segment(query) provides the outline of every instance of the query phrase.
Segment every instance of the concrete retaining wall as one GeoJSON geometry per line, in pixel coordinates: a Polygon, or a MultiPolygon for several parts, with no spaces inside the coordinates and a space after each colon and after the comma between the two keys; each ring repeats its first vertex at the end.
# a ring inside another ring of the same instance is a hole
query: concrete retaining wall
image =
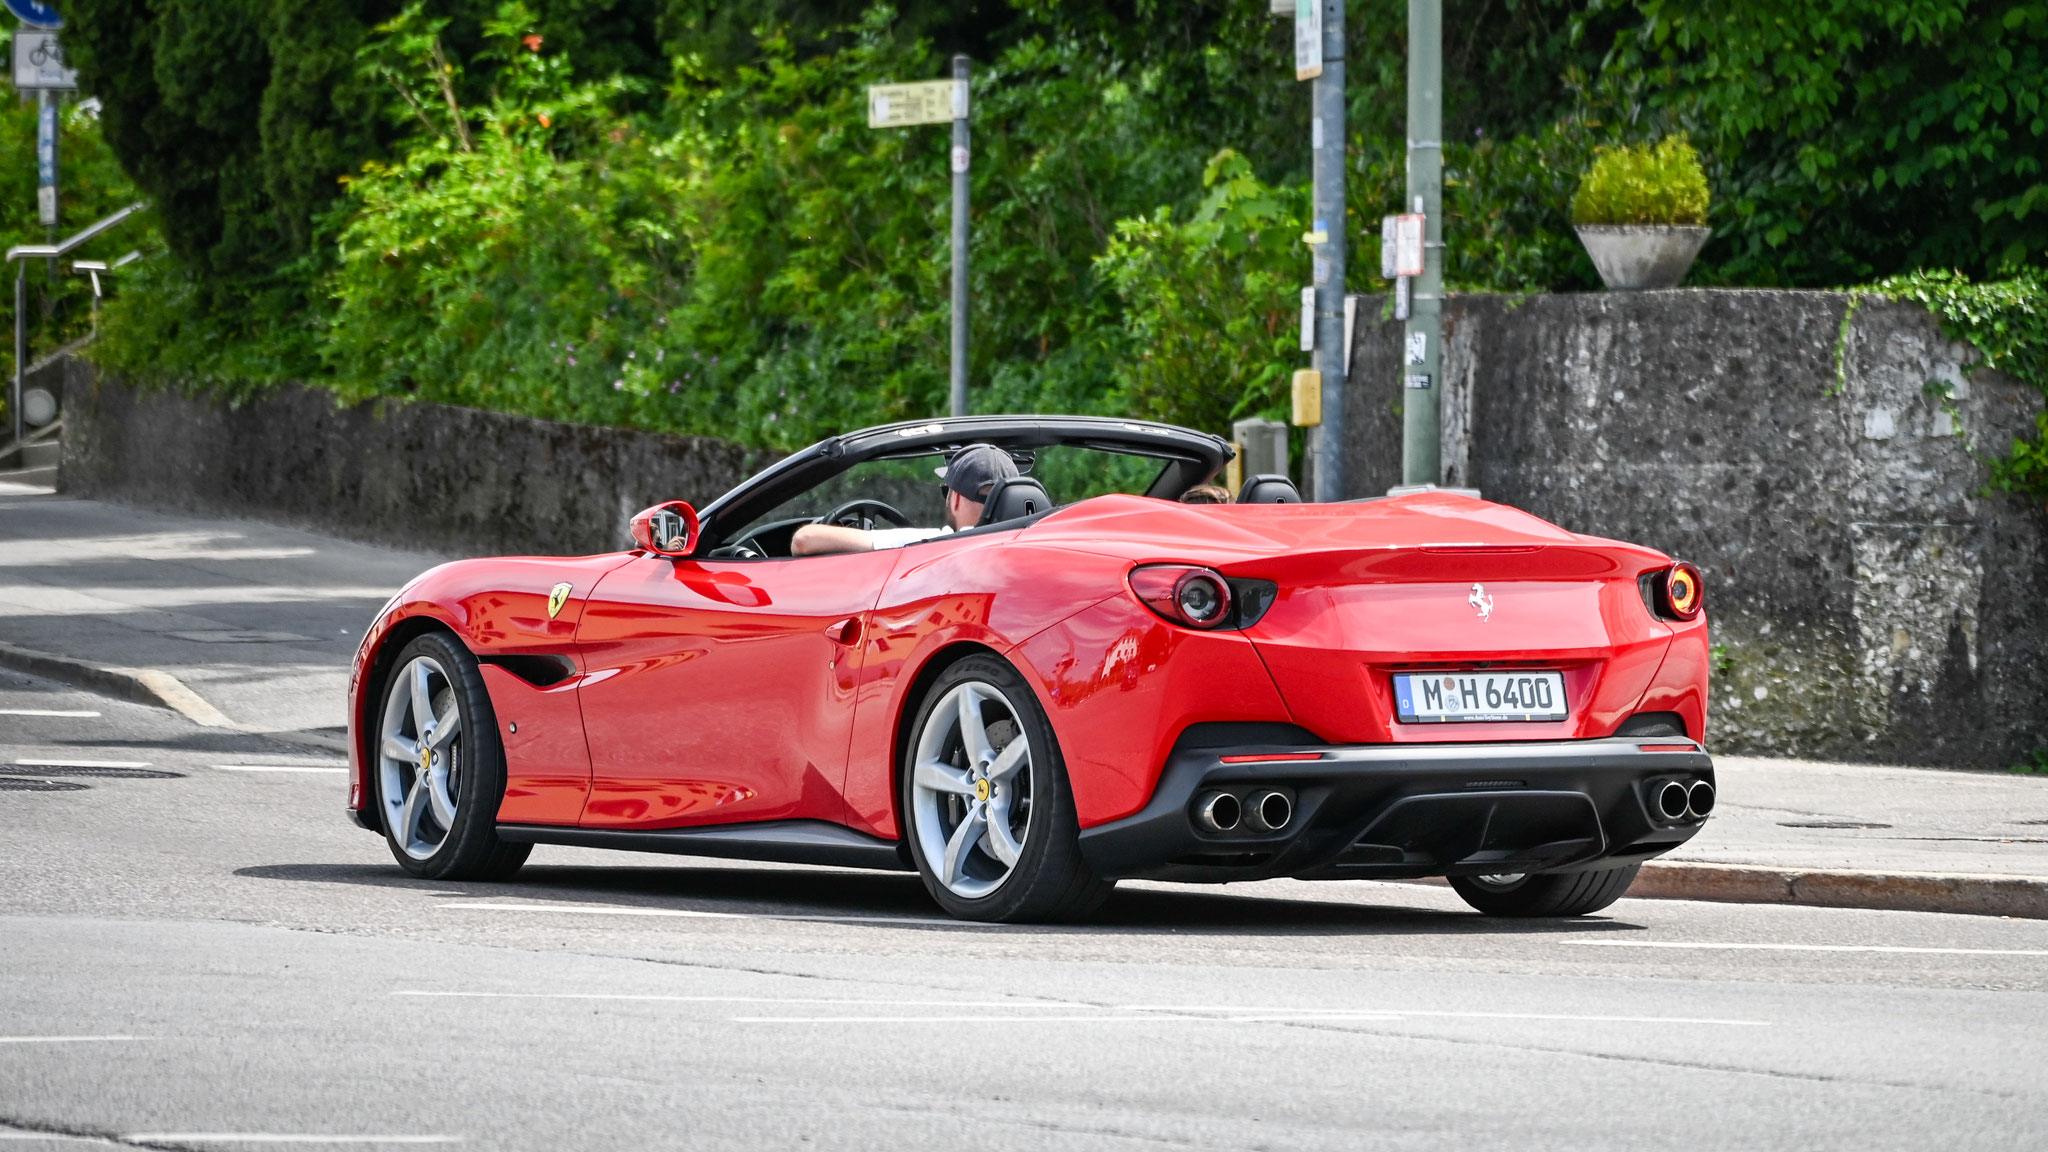
{"type": "Polygon", "coordinates": [[[238,407],[161,390],[135,390],[98,378],[89,364],[73,359],[63,369],[65,431],[58,486],[64,492],[143,505],[241,515],[291,523],[370,542],[454,553],[567,555],[620,548],[629,514],[667,498],[708,504],[766,461],[727,442],[558,423],[440,405],[383,403],[341,408],[330,391],[288,387],[238,407]]]}
{"type": "MultiPolygon", "coordinates": [[[[2042,396],[1997,374],[1965,374],[1975,351],[1945,338],[1921,307],[1863,301],[1849,320],[1839,375],[1835,357],[1850,299],[1840,293],[1682,290],[1525,298],[1463,297],[1447,302],[1443,377],[1443,477],[1576,530],[1646,543],[1700,564],[1708,576],[1708,605],[1719,656],[1711,724],[1714,746],[1723,750],[2004,768],[2048,741],[2048,514],[2010,498],[1978,496],[1985,476],[1928,383],[1950,385],[1970,443],[2001,448],[2032,427],[2042,396]]],[[[1352,362],[1347,476],[1358,496],[1399,483],[1399,324],[1361,325],[1352,362]]]]}

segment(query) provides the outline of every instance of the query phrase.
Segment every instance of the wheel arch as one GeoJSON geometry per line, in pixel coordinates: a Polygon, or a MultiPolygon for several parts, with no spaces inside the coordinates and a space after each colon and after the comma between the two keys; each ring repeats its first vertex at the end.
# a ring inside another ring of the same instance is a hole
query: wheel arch
{"type": "Polygon", "coordinates": [[[952,666],[971,656],[988,655],[1016,667],[1002,652],[986,644],[969,640],[958,640],[937,650],[919,667],[902,697],[902,702],[893,720],[890,768],[890,806],[896,825],[899,852],[906,852],[909,833],[908,814],[902,810],[901,796],[904,761],[916,714],[921,710],[934,684],[952,666]]]}
{"type": "Polygon", "coordinates": [[[468,651],[468,646],[447,622],[432,615],[418,614],[400,618],[389,625],[378,638],[364,665],[364,671],[355,703],[353,743],[363,769],[365,811],[376,806],[377,773],[374,769],[376,736],[376,713],[381,708],[386,686],[397,656],[409,644],[420,636],[436,632],[446,633],[452,642],[468,651]]]}

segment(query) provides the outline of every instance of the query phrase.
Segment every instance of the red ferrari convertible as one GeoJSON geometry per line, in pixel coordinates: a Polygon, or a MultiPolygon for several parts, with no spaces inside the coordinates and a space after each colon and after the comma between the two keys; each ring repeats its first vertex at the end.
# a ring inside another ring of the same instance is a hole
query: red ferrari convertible
{"type": "Polygon", "coordinates": [[[386,837],[400,866],[425,878],[509,878],[536,842],[911,871],[950,914],[988,921],[1085,915],[1124,876],[1213,883],[1281,876],[1322,879],[1444,876],[1471,905],[1491,915],[1581,915],[1619,899],[1643,861],[1690,839],[1714,804],[1713,770],[1703,746],[1709,658],[1699,572],[1649,548],[1571,533],[1517,510],[1439,489],[1340,504],[1305,503],[1284,477],[1254,477],[1233,505],[1182,505],[1177,497],[1219,473],[1231,449],[1216,437],[1158,423],[1075,417],[977,417],[885,426],[839,436],[785,458],[703,509],[661,504],[632,519],[633,548],[600,556],[477,558],[431,569],[381,610],[356,655],[350,684],[351,818],[386,837]],[[979,523],[880,550],[794,556],[791,541],[804,524],[937,529],[949,513],[936,471],[971,444],[999,446],[1017,468],[987,493],[979,523]]]}

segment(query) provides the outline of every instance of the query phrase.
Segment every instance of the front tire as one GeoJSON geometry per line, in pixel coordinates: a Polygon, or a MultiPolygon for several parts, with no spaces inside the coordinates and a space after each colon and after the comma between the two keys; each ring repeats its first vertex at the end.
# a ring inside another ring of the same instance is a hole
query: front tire
{"type": "Polygon", "coordinates": [[[1640,863],[1620,867],[1559,874],[1522,874],[1511,876],[1449,877],[1450,886],[1470,905],[1485,915],[1505,917],[1569,917],[1585,915],[1606,908],[1624,895],[1640,871],[1640,863]]]}
{"type": "Polygon", "coordinates": [[[414,876],[439,880],[501,880],[516,873],[531,852],[531,845],[500,842],[494,830],[506,783],[505,762],[490,701],[473,656],[450,635],[430,632],[411,641],[399,654],[385,683],[375,756],[378,803],[388,844],[399,866],[414,876]]]}
{"type": "Polygon", "coordinates": [[[1011,665],[997,657],[976,655],[963,659],[946,670],[927,693],[913,723],[900,774],[899,802],[912,855],[929,893],[949,914],[962,919],[1003,922],[1061,920],[1081,917],[1099,907],[1115,883],[1097,877],[1080,853],[1075,805],[1057,739],[1030,686],[1011,665]]]}

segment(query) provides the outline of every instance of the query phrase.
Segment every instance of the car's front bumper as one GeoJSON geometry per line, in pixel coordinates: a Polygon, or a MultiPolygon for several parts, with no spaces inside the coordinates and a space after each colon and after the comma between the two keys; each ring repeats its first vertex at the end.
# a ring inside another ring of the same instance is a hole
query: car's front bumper
{"type": "Polygon", "coordinates": [[[1135,815],[1081,831],[1082,852],[1101,875],[1212,882],[1286,876],[1310,878],[1398,878],[1584,869],[1637,862],[1683,844],[1703,823],[1692,815],[1670,821],[1655,815],[1651,789],[1667,780],[1714,782],[1711,758],[1688,740],[1663,738],[1614,738],[1551,742],[1277,747],[1181,748],[1173,754],[1149,803],[1135,815]],[[1243,797],[1271,787],[1291,797],[1292,818],[1272,833],[1206,831],[1195,821],[1196,800],[1218,789],[1243,797]]]}

